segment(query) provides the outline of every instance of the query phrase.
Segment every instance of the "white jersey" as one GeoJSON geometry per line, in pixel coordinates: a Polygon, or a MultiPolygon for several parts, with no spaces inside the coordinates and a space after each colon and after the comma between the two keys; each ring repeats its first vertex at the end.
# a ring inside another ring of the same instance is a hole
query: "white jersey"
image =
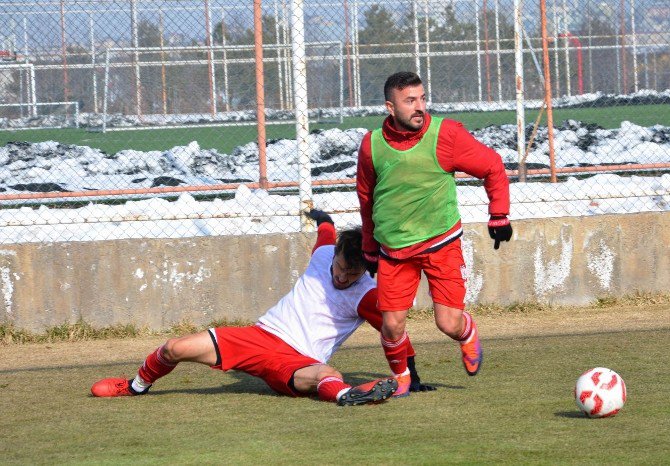
{"type": "Polygon", "coordinates": [[[289,293],[259,319],[261,327],[280,338],[300,353],[325,363],[346,339],[364,322],[357,313],[358,306],[364,295],[377,286],[374,280],[366,273],[356,282],[346,289],[338,290],[332,283],[331,267],[334,256],[334,245],[327,245],[318,248],[313,254],[306,270],[289,293]]]}

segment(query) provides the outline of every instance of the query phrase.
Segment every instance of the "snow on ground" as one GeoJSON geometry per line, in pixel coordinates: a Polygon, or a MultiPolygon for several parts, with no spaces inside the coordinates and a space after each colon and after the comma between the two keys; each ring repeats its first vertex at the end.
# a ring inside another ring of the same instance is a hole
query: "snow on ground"
{"type": "MultiPolygon", "coordinates": [[[[0,192],[12,193],[25,192],[104,190],[111,189],[140,189],[160,186],[205,185],[239,182],[256,182],[259,177],[257,144],[253,142],[237,147],[229,154],[223,154],[214,149],[201,148],[196,141],[165,151],[148,151],[124,150],[114,154],[107,154],[91,147],[66,145],[51,141],[36,143],[9,143],[0,149],[0,192]]],[[[670,163],[670,127],[658,125],[646,128],[624,121],[618,129],[607,129],[569,119],[555,130],[556,166],[561,167],[640,163],[670,163]]],[[[313,180],[352,178],[355,176],[357,150],[367,129],[358,128],[349,130],[331,129],[312,132],[308,138],[313,180]]],[[[267,173],[269,181],[297,181],[299,167],[296,141],[283,139],[270,142],[267,147],[267,173]]],[[[517,169],[516,125],[490,126],[472,133],[477,139],[498,151],[508,169],[517,169]]],[[[549,152],[546,128],[540,128],[526,160],[528,168],[549,168],[549,152]]]]}
{"type": "MultiPolygon", "coordinates": [[[[89,204],[79,209],[55,209],[42,206],[37,209],[27,207],[0,210],[0,243],[104,240],[126,238],[173,238],[197,236],[284,233],[300,231],[299,200],[297,195],[274,195],[262,190],[252,190],[241,184],[231,200],[198,201],[188,194],[183,194],[174,202],[159,198],[127,202],[123,205],[89,204]]],[[[670,211],[670,173],[659,177],[624,177],[608,174],[601,174],[582,180],[571,178],[561,183],[512,183],[511,188],[512,206],[511,219],[595,215],[600,214],[663,211],[670,211]]],[[[332,192],[313,195],[315,207],[329,211],[351,211],[332,215],[338,227],[360,224],[356,192],[332,192]]],[[[486,193],[482,187],[458,186],[460,208],[464,223],[488,221],[486,193]]]]}

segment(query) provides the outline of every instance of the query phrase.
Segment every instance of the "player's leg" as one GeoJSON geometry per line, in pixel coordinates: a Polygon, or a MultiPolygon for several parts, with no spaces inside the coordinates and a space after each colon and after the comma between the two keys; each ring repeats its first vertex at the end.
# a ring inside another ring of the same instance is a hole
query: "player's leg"
{"type": "Polygon", "coordinates": [[[91,389],[93,395],[101,397],[130,396],[146,393],[156,380],[170,373],[179,362],[186,361],[197,362],[211,366],[217,363],[217,351],[209,331],[204,331],[196,334],[170,339],[164,344],[148,355],[134,379],[128,380],[121,378],[108,378],[95,383],[91,389]]]}
{"type": "Polygon", "coordinates": [[[233,340],[232,331],[217,335],[222,361],[221,368],[225,370],[233,369],[240,370],[262,379],[276,392],[290,396],[304,396],[316,393],[321,400],[337,402],[342,405],[362,404],[380,401],[389,397],[397,387],[397,383],[392,377],[369,386],[352,387],[342,380],[342,374],[330,366],[300,353],[280,338],[259,327],[251,327],[235,338],[237,351],[233,352],[227,343],[233,340]],[[249,339],[249,344],[244,343],[243,339],[249,339]]]}
{"type": "Polygon", "coordinates": [[[462,333],[465,327],[463,316],[463,310],[437,302],[433,302],[435,322],[439,330],[453,339],[458,340],[462,333]]]}
{"type": "Polygon", "coordinates": [[[410,372],[407,365],[407,334],[405,328],[408,311],[412,306],[419,283],[421,271],[413,259],[399,261],[386,259],[382,257],[379,261],[378,276],[378,301],[382,316],[381,340],[386,359],[398,383],[398,388],[393,397],[401,397],[409,395],[409,389],[411,382],[410,372]]]}
{"type": "Polygon", "coordinates": [[[424,264],[424,271],[428,279],[430,292],[434,302],[434,309],[436,325],[444,333],[460,343],[463,363],[467,373],[472,376],[477,374],[481,365],[483,354],[476,325],[470,314],[464,311],[465,285],[465,265],[461,254],[460,239],[433,253],[424,264]]]}
{"type": "Polygon", "coordinates": [[[325,364],[316,364],[296,370],[293,375],[293,387],[297,392],[307,394],[316,392],[320,400],[336,402],[341,405],[358,405],[383,401],[391,396],[397,388],[397,383],[394,378],[380,379],[354,387],[344,382],[341,373],[332,367],[325,364]]]}
{"type": "Polygon", "coordinates": [[[481,366],[483,358],[483,352],[479,338],[478,328],[474,320],[469,313],[460,309],[451,307],[435,302],[434,304],[436,324],[441,331],[460,343],[463,364],[468,375],[473,376],[477,374],[481,366]]]}

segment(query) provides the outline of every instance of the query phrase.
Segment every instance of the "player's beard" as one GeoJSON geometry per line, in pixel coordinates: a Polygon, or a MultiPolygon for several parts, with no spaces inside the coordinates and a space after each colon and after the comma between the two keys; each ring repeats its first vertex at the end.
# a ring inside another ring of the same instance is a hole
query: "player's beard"
{"type": "Polygon", "coordinates": [[[415,112],[407,119],[403,119],[396,116],[395,118],[396,124],[406,131],[413,132],[420,130],[423,126],[425,121],[425,112],[415,112]],[[420,123],[415,123],[411,120],[416,117],[421,117],[420,123]]]}

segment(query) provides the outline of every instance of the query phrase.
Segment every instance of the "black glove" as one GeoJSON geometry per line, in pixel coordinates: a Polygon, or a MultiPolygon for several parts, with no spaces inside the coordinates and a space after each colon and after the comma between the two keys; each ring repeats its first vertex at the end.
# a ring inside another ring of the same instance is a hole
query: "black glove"
{"type": "Polygon", "coordinates": [[[313,209],[305,214],[310,218],[316,221],[317,227],[324,223],[329,223],[334,225],[334,221],[332,220],[331,216],[322,210],[313,209]]]}
{"type": "Polygon", "coordinates": [[[378,268],[378,253],[370,253],[364,252],[363,257],[366,269],[369,273],[372,279],[377,272],[378,268]]]}
{"type": "Polygon", "coordinates": [[[494,241],[494,249],[499,249],[500,243],[502,241],[508,241],[511,239],[513,231],[509,219],[504,215],[491,216],[491,217],[488,223],[488,228],[490,236],[494,241]]]}
{"type": "Polygon", "coordinates": [[[407,357],[407,364],[410,371],[411,382],[410,385],[410,392],[419,392],[432,391],[436,390],[436,387],[429,385],[421,384],[420,378],[417,372],[415,366],[415,356],[407,357]]]}

